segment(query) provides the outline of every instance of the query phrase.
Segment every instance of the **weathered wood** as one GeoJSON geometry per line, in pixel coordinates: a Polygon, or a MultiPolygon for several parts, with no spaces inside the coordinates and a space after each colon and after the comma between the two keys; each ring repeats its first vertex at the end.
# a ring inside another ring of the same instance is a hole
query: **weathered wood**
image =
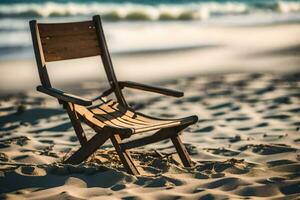
{"type": "Polygon", "coordinates": [[[43,48],[43,52],[46,62],[55,61],[87,57],[100,55],[101,52],[98,44],[98,40],[95,28],[93,21],[88,21],[86,22],[70,23],[48,24],[38,24],[39,29],[41,37],[41,41],[43,48]]]}
{"type": "Polygon", "coordinates": [[[119,135],[112,135],[111,138],[111,140],[119,156],[122,163],[123,163],[124,167],[128,173],[135,175],[139,175],[139,172],[135,165],[133,160],[130,155],[130,152],[128,150],[124,149],[122,149],[120,145],[121,141],[121,139],[119,135]]]}
{"type": "Polygon", "coordinates": [[[192,167],[193,165],[193,164],[187,151],[179,136],[177,134],[175,137],[171,137],[171,139],[181,160],[184,166],[187,167],[192,167]]]}
{"type": "Polygon", "coordinates": [[[82,146],[72,155],[65,161],[65,163],[74,164],[79,164],[85,160],[92,154],[102,145],[108,140],[112,133],[111,134],[111,130],[108,129],[104,130],[105,134],[96,133],[89,141],[88,141],[82,146]]]}
{"type": "Polygon", "coordinates": [[[80,22],[60,23],[40,23],[38,24],[40,33],[40,36],[44,38],[44,37],[51,36],[70,36],[91,33],[95,33],[95,26],[93,21],[85,21],[84,22],[80,22]]]}

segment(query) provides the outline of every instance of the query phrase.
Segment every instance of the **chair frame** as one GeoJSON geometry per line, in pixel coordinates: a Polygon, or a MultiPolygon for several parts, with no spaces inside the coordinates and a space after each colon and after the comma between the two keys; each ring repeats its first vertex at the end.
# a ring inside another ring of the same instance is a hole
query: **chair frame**
{"type": "MultiPolygon", "coordinates": [[[[78,96],[66,93],[63,91],[53,88],[51,85],[47,70],[45,57],[43,51],[43,47],[39,31],[39,25],[35,19],[29,22],[37,66],[41,83],[37,88],[38,91],[49,95],[58,99],[59,102],[67,112],[81,146],[77,151],[64,161],[65,163],[78,164],[84,161],[109,139],[110,139],[127,172],[134,175],[138,175],[139,172],[130,154],[130,149],[146,145],[166,139],[170,138],[171,139],[184,166],[189,167],[193,166],[193,163],[190,158],[188,153],[179,136],[180,132],[190,125],[196,123],[198,120],[197,116],[192,116],[181,119],[179,125],[165,128],[158,128],[156,133],[150,136],[148,136],[128,142],[123,142],[123,139],[130,137],[135,130],[127,128],[118,128],[107,126],[101,128],[90,120],[83,119],[76,111],[76,106],[79,105],[84,107],[91,106],[93,102],[93,100],[86,99],[78,96]],[[96,133],[92,138],[88,140],[81,125],[82,119],[88,125],[94,129],[96,133]]],[[[100,15],[94,16],[92,21],[95,27],[101,54],[100,56],[110,85],[109,89],[105,91],[98,97],[95,99],[100,99],[113,93],[115,94],[118,103],[124,108],[132,110],[128,105],[123,95],[122,90],[124,88],[129,88],[153,92],[175,97],[182,97],[184,94],[178,91],[126,81],[118,81],[115,74],[103,31],[100,15]]],[[[164,119],[153,118],[153,119],[164,120],[164,119]]]]}

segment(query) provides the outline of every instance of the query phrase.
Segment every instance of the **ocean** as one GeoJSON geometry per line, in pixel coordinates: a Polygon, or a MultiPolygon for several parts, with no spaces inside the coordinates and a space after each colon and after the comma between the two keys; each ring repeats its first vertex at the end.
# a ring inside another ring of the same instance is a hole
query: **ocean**
{"type": "Polygon", "coordinates": [[[87,19],[96,14],[100,14],[108,27],[114,27],[113,24],[123,28],[139,25],[161,24],[162,29],[164,24],[169,23],[182,23],[194,25],[220,25],[224,26],[281,23],[296,23],[300,22],[300,0],[289,1],[267,0],[202,0],[126,0],[128,1],[116,0],[111,1],[105,0],[101,0],[97,1],[93,0],[86,1],[82,0],[54,0],[50,1],[30,0],[0,0],[0,59],[10,59],[16,57],[25,57],[32,56],[31,47],[31,41],[29,32],[28,21],[34,19],[45,22],[74,21],[87,19]]]}

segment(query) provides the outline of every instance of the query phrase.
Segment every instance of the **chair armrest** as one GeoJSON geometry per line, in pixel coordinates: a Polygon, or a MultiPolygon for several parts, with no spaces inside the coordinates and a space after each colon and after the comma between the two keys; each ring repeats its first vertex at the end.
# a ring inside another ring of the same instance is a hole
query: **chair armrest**
{"type": "Polygon", "coordinates": [[[153,92],[170,96],[176,97],[180,97],[184,96],[184,93],[182,92],[170,89],[168,89],[160,87],[147,85],[139,83],[137,83],[129,81],[119,81],[119,86],[122,88],[126,87],[136,89],[152,92],[153,92]]]}
{"type": "Polygon", "coordinates": [[[47,94],[58,99],[62,101],[68,102],[72,102],[72,103],[84,106],[87,106],[92,105],[92,101],[75,95],[66,93],[60,90],[53,88],[46,88],[42,86],[37,86],[37,90],[40,92],[47,94]]]}

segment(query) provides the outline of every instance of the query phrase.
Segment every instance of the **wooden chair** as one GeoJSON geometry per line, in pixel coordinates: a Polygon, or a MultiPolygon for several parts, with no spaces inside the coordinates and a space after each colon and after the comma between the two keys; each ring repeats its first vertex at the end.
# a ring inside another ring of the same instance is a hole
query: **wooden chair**
{"type": "Polygon", "coordinates": [[[197,122],[197,116],[192,116],[180,119],[161,119],[147,116],[137,112],[128,106],[122,93],[122,88],[130,88],[163,94],[175,97],[182,97],[183,93],[178,91],[126,81],[118,81],[114,72],[109,52],[107,46],[101,22],[100,16],[96,14],[91,21],[68,23],[60,23],[48,24],[38,23],[34,20],[30,21],[30,26],[34,49],[41,85],[37,87],[37,90],[56,98],[67,112],[81,146],[78,150],[65,161],[67,163],[78,164],[84,161],[109,139],[110,139],[116,150],[127,172],[135,175],[140,174],[130,155],[129,149],[142,146],[170,138],[176,149],[184,166],[191,167],[192,163],[185,147],[179,137],[179,133],[188,126],[197,122]],[[48,76],[46,63],[48,62],[87,57],[91,56],[100,56],[110,85],[109,89],[103,92],[97,99],[102,100],[102,104],[96,106],[92,105],[93,101],[70,94],[61,91],[52,87],[48,76]],[[97,132],[91,139],[87,140],[80,122],[83,121],[89,126],[97,132]],[[143,132],[156,131],[153,135],[130,141],[125,142],[124,139],[128,138],[134,134],[145,133],[143,132]],[[115,94],[116,100],[103,101],[103,97],[110,95],[111,93],[115,94]]]}

